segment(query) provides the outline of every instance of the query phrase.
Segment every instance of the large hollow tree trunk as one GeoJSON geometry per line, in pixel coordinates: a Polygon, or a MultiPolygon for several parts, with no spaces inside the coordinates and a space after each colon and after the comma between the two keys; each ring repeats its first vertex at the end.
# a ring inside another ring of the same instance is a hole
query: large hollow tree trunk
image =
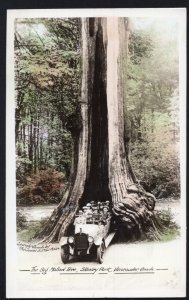
{"type": "Polygon", "coordinates": [[[61,202],[54,211],[46,225],[38,236],[47,242],[57,241],[64,235],[68,234],[72,227],[74,217],[79,207],[92,200],[101,201],[111,200],[114,215],[122,231],[126,235],[133,235],[137,237],[150,234],[154,231],[157,238],[158,233],[153,212],[155,201],[154,196],[148,193],[137,183],[129,162],[127,149],[125,149],[124,138],[124,104],[126,101],[126,74],[128,33],[128,18],[123,18],[110,17],[108,18],[88,18],[82,19],[82,68],[81,109],[82,128],[79,136],[77,156],[77,165],[73,169],[72,180],[61,202]]]}

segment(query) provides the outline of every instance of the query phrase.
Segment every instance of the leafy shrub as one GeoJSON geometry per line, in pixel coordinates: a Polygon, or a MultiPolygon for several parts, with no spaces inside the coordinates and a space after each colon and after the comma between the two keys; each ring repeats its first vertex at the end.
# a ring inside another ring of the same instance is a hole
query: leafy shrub
{"type": "Polygon", "coordinates": [[[32,164],[30,160],[28,158],[24,158],[19,156],[17,156],[16,163],[16,176],[17,182],[18,184],[25,183],[26,183],[26,177],[29,173],[31,169],[31,164],[32,164]]]}
{"type": "Polygon", "coordinates": [[[17,237],[18,241],[27,242],[31,242],[40,231],[41,229],[44,225],[46,221],[47,220],[43,220],[34,222],[33,223],[28,225],[27,227],[23,228],[23,230],[19,230],[18,234],[17,232],[17,237]]]}
{"type": "Polygon", "coordinates": [[[154,140],[143,141],[132,143],[131,153],[130,157],[132,166],[137,178],[146,184],[149,191],[152,191],[157,198],[162,198],[170,196],[179,197],[180,193],[180,181],[179,168],[180,170],[178,155],[178,151],[175,144],[168,141],[164,135],[160,139],[157,135],[154,140]]]}
{"type": "Polygon", "coordinates": [[[20,231],[26,228],[26,217],[23,215],[18,211],[17,210],[16,217],[17,231],[20,231]]]}
{"type": "Polygon", "coordinates": [[[175,239],[180,233],[180,228],[175,222],[173,218],[173,215],[170,209],[167,210],[163,209],[162,210],[156,211],[156,218],[162,222],[160,223],[164,226],[164,230],[163,232],[160,236],[160,240],[163,241],[167,241],[175,239]]]}
{"type": "Polygon", "coordinates": [[[39,204],[58,203],[60,202],[64,185],[63,183],[64,175],[62,172],[59,172],[52,169],[49,169],[45,170],[40,170],[37,174],[33,174],[30,176],[26,177],[26,184],[24,184],[17,186],[17,205],[34,205],[39,204]]]}

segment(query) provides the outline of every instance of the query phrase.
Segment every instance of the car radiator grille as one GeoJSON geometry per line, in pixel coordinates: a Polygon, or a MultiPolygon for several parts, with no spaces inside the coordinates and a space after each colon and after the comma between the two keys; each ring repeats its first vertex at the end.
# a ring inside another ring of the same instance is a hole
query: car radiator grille
{"type": "Polygon", "coordinates": [[[87,249],[89,244],[88,243],[87,235],[82,233],[80,234],[81,233],[75,235],[75,249],[79,250],[86,249],[87,249]]]}

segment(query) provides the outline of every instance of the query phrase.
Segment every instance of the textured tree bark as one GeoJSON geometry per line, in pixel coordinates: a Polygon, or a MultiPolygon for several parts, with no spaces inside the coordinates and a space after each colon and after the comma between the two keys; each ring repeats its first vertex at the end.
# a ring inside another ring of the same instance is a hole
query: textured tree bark
{"type": "Polygon", "coordinates": [[[68,188],[61,202],[55,210],[44,228],[38,236],[48,242],[59,240],[63,235],[68,234],[73,222],[73,219],[79,207],[91,200],[103,201],[110,200],[113,206],[113,212],[118,223],[120,230],[127,236],[134,236],[138,237],[153,234],[157,239],[160,227],[157,223],[153,211],[155,204],[155,197],[151,194],[146,192],[137,181],[130,165],[127,148],[125,150],[124,137],[124,104],[126,101],[126,72],[129,26],[128,19],[124,18],[109,17],[107,18],[86,18],[82,20],[82,77],[81,98],[80,102],[81,108],[81,117],[82,127],[79,138],[77,156],[77,164],[73,170],[72,179],[68,188]]]}

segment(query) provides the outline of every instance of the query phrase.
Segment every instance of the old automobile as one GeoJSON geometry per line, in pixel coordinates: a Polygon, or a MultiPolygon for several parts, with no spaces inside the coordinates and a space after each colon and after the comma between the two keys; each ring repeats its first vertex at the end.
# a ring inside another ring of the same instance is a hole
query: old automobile
{"type": "Polygon", "coordinates": [[[76,257],[78,258],[90,254],[96,257],[97,261],[102,264],[103,260],[103,255],[106,248],[108,246],[115,234],[115,231],[110,232],[111,224],[111,220],[112,218],[111,213],[104,214],[96,213],[91,213],[85,214],[80,211],[79,215],[77,214],[75,219],[74,226],[74,235],[67,237],[62,237],[60,241],[61,253],[61,258],[63,263],[67,263],[71,257],[76,257]]]}

